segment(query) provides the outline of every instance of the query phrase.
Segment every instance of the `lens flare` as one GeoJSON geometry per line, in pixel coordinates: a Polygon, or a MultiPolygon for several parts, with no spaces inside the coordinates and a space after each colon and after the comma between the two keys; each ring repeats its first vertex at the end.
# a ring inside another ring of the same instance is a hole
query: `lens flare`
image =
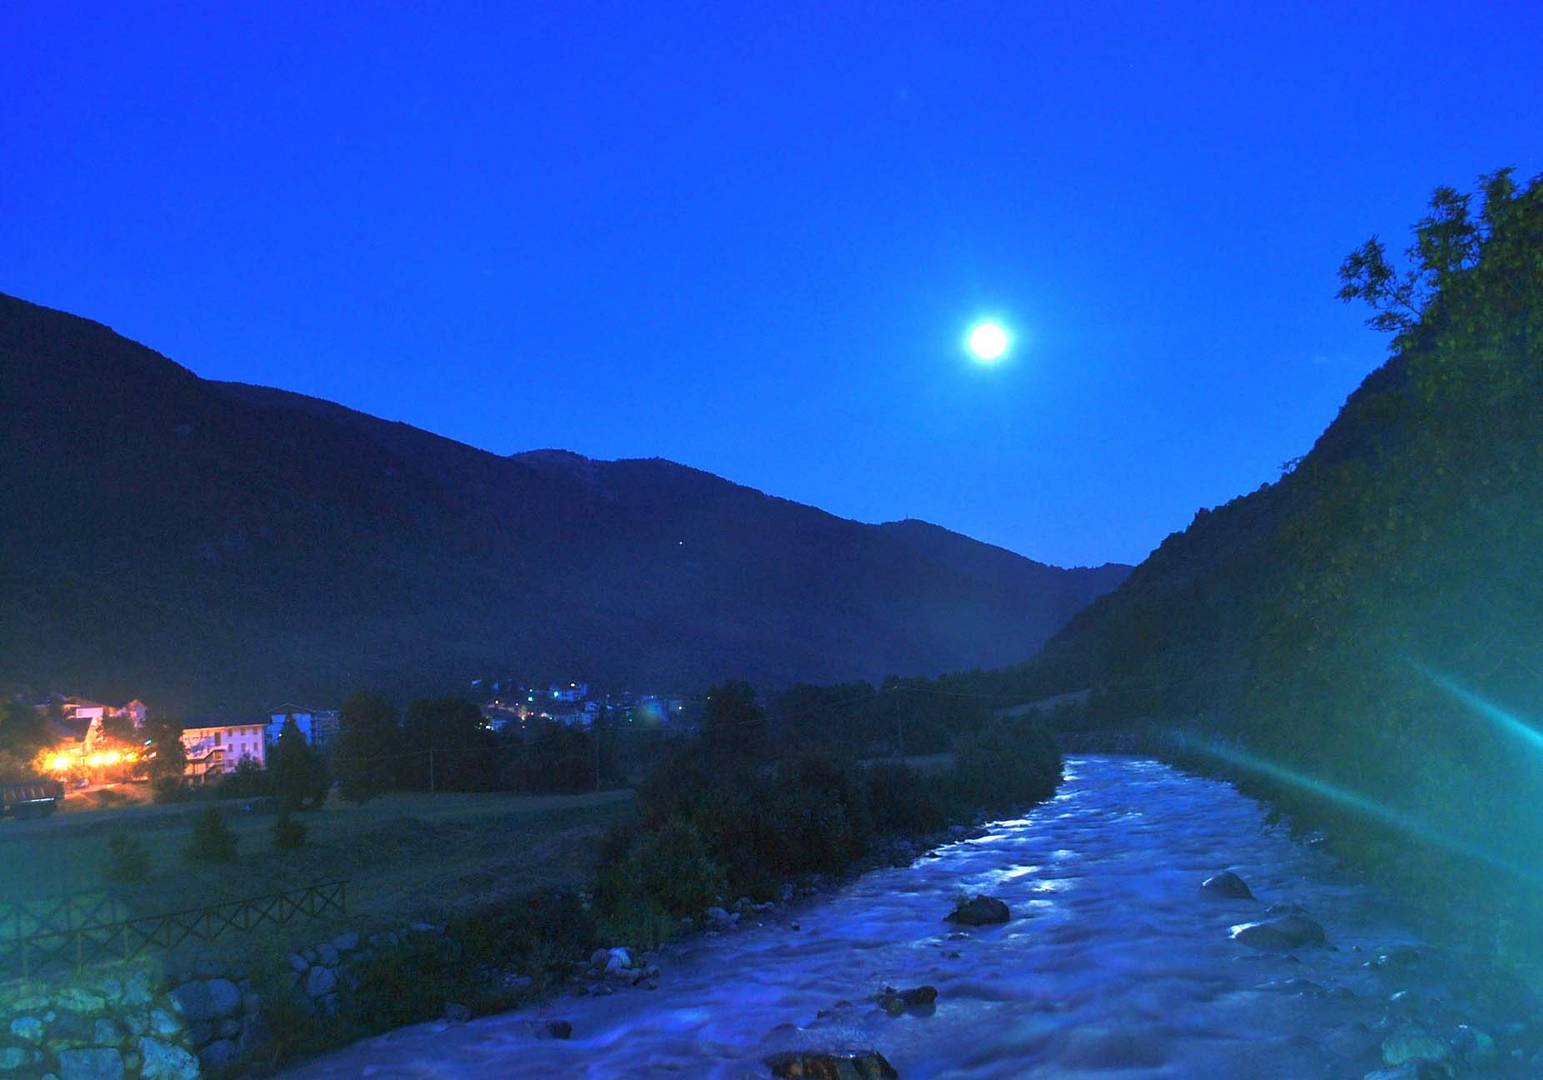
{"type": "Polygon", "coordinates": [[[1543,752],[1543,733],[1520,718],[1465,688],[1447,676],[1415,663],[1416,669],[1439,688],[1491,721],[1503,730],[1519,739],[1537,751],[1543,752]]]}
{"type": "Polygon", "coordinates": [[[1529,868],[1517,865],[1469,842],[1442,831],[1426,822],[1355,792],[1292,770],[1236,749],[1180,734],[1174,737],[1184,747],[1308,792],[1320,798],[1344,806],[1389,825],[1423,842],[1455,853],[1500,870],[1536,886],[1543,886],[1543,876],[1529,868]]]}

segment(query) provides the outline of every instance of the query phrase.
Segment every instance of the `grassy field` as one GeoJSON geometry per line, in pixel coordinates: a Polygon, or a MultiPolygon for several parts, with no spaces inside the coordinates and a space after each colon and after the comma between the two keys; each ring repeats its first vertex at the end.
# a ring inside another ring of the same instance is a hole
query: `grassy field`
{"type": "Polygon", "coordinates": [[[342,879],[348,881],[348,914],[342,918],[298,919],[287,925],[230,935],[216,950],[228,960],[246,955],[282,958],[286,951],[322,941],[343,928],[367,930],[397,926],[414,919],[441,920],[457,908],[510,897],[544,885],[580,885],[591,875],[600,838],[609,826],[633,812],[630,790],[569,796],[517,796],[505,794],[391,794],[358,806],[334,799],[322,810],[299,815],[310,831],[301,849],[280,852],[270,842],[274,816],[237,801],[218,803],[239,840],[238,861],[225,865],[188,862],[184,856],[194,816],[210,804],[176,804],[65,814],[38,821],[0,821],[0,901],[19,901],[77,893],[113,893],[131,914],[156,914],[342,879]],[[104,875],[109,835],[121,827],[143,842],[152,860],[147,881],[131,886],[109,886],[104,875]]]}

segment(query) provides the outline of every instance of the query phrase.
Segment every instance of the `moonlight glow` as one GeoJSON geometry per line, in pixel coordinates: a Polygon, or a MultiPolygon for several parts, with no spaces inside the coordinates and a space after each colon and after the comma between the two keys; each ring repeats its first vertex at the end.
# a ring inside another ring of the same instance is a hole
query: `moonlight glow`
{"type": "Polygon", "coordinates": [[[966,346],[970,354],[977,360],[983,363],[994,363],[1006,354],[1010,345],[1010,336],[1001,324],[991,321],[985,321],[972,326],[966,338],[966,346]]]}

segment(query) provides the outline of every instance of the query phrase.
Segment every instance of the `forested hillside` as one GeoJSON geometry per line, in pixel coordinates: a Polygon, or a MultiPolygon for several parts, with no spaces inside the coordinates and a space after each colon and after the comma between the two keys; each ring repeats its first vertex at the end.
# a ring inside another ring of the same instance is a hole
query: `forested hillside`
{"type": "Polygon", "coordinates": [[[1094,725],[1149,724],[1184,735],[1168,752],[1208,768],[1223,768],[1303,821],[1325,826],[1340,850],[1427,888],[1451,889],[1455,909],[1511,945],[1543,937],[1537,913],[1543,905],[1543,663],[1543,185],[1501,172],[1485,178],[1476,197],[1438,189],[1400,270],[1376,239],[1352,254],[1342,267],[1343,299],[1371,304],[1373,325],[1392,334],[1392,358],[1365,381],[1315,446],[1279,482],[1208,513],[1168,540],[1115,591],[1078,616],[1031,662],[980,681],[1001,701],[1090,687],[1095,694],[1075,721],[1094,725]]]}

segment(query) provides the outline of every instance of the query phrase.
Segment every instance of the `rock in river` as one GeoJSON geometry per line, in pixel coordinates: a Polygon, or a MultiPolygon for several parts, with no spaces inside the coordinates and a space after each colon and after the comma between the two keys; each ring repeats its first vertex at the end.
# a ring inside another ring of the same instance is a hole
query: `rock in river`
{"type": "Polygon", "coordinates": [[[1410,1024],[1400,1028],[1384,1040],[1381,1047],[1383,1062],[1391,1067],[1424,1061],[1442,1061],[1450,1055],[1450,1048],[1445,1042],[1416,1025],[1410,1024]]]}
{"type": "Polygon", "coordinates": [[[937,996],[937,989],[930,984],[902,990],[887,986],[875,999],[878,1005],[891,1016],[898,1016],[907,1011],[930,1015],[934,1008],[937,996]]]}
{"type": "Polygon", "coordinates": [[[810,1051],[794,1051],[777,1054],[765,1059],[772,1076],[786,1080],[898,1080],[899,1074],[879,1052],[871,1050],[849,1053],[810,1051]]]}
{"type": "Polygon", "coordinates": [[[999,899],[982,895],[978,895],[965,900],[961,900],[950,915],[945,920],[959,924],[975,926],[1006,923],[1010,918],[1010,911],[1006,903],[999,899]]]}
{"type": "Polygon", "coordinates": [[[1290,951],[1300,947],[1311,945],[1320,946],[1325,944],[1325,932],[1320,924],[1306,916],[1293,914],[1270,920],[1245,923],[1231,928],[1231,936],[1234,940],[1254,948],[1266,951],[1290,951]]]}
{"type": "Polygon", "coordinates": [[[1254,896],[1246,882],[1234,872],[1229,870],[1215,875],[1204,880],[1201,885],[1201,889],[1210,894],[1229,899],[1253,900],[1254,896]]]}

